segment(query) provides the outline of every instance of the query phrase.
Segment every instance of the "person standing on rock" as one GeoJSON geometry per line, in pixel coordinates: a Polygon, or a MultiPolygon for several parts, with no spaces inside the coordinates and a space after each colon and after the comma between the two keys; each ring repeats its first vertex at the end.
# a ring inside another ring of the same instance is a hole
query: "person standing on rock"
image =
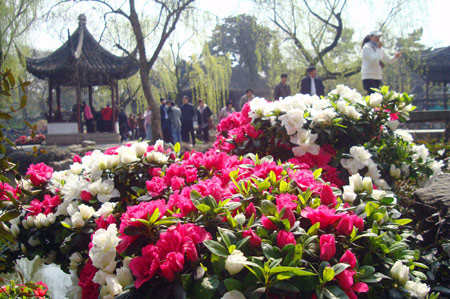
{"type": "Polygon", "coordinates": [[[399,57],[401,57],[401,52],[397,52],[394,56],[389,56],[382,47],[382,43],[380,40],[382,33],[376,30],[369,33],[370,34],[364,38],[362,45],[362,62],[361,73],[363,85],[364,89],[366,90],[368,95],[374,92],[372,88],[378,89],[382,84],[382,74],[385,63],[393,63],[398,60],[399,57]]]}

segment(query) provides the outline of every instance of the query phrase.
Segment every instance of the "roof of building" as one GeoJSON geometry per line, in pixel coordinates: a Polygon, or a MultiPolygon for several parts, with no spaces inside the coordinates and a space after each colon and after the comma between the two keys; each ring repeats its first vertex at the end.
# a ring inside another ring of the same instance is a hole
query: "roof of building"
{"type": "Polygon", "coordinates": [[[137,72],[139,68],[138,62],[134,57],[130,56],[121,57],[114,55],[105,49],[100,45],[86,28],[86,17],[80,14],[78,28],[61,47],[48,56],[43,58],[26,58],[26,64],[27,70],[38,78],[50,80],[51,84],[57,85],[76,86],[79,80],[81,87],[92,86],[109,85],[115,80],[127,78],[131,76],[137,72]]]}
{"type": "Polygon", "coordinates": [[[450,46],[448,47],[438,48],[430,51],[426,51],[422,53],[421,57],[422,65],[422,71],[424,76],[427,81],[432,82],[443,82],[450,83],[450,46]]]}

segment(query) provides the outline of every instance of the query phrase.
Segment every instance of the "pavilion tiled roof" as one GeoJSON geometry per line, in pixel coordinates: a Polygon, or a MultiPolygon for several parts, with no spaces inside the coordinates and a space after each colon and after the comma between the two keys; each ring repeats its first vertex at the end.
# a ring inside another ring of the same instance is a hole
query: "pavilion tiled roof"
{"type": "Polygon", "coordinates": [[[448,47],[438,48],[434,50],[422,53],[421,58],[421,62],[424,76],[427,81],[432,82],[443,82],[450,83],[450,46],[448,47]]]}
{"type": "Polygon", "coordinates": [[[79,79],[80,87],[105,85],[109,85],[115,80],[127,78],[136,73],[139,67],[137,60],[132,56],[121,57],[114,55],[102,47],[89,32],[86,27],[86,17],[83,15],[79,15],[79,26],[76,30],[63,45],[47,57],[34,59],[30,57],[26,59],[27,70],[38,78],[45,79],[49,79],[51,83],[55,85],[76,86],[79,79]]]}

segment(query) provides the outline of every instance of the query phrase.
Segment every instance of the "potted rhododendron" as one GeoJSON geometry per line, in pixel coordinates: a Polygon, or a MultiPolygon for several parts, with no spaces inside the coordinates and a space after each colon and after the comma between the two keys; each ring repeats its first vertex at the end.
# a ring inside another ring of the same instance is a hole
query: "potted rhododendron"
{"type": "Polygon", "coordinates": [[[423,147],[414,144],[407,134],[396,132],[396,122],[407,119],[412,99],[406,94],[397,94],[384,88],[374,95],[364,97],[344,86],[339,86],[324,98],[299,95],[272,102],[257,98],[245,105],[242,112],[232,114],[220,122],[215,147],[206,152],[180,152],[180,145],[171,146],[159,141],[154,145],[141,142],[90,152],[83,157],[75,156],[69,170],[56,171],[43,164],[31,165],[25,178],[17,183],[18,189],[6,186],[3,190],[28,201],[27,209],[18,217],[8,221],[16,242],[1,252],[13,259],[40,255],[57,264],[73,277],[74,285],[66,295],[71,298],[120,298],[340,298],[427,297],[430,291],[424,273],[426,266],[418,262],[421,253],[411,248],[409,241],[411,220],[401,215],[393,188],[404,179],[419,185],[427,184],[439,174],[441,164],[433,159],[423,147]]]}

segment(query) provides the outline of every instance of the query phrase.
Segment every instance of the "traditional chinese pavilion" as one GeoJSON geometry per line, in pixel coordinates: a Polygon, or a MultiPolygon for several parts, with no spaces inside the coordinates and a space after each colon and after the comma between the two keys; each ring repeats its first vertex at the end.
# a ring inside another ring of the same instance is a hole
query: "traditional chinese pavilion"
{"type": "MultiPolygon", "coordinates": [[[[80,113],[82,96],[82,89],[88,88],[89,104],[92,107],[92,86],[111,86],[111,96],[113,124],[115,123],[115,119],[118,100],[118,80],[128,78],[137,72],[139,67],[136,59],[130,56],[120,57],[112,54],[102,47],[95,39],[88,30],[86,26],[86,16],[82,14],[78,17],[79,25],[77,29],[68,39],[63,45],[47,57],[34,59],[30,58],[26,58],[26,66],[28,71],[38,78],[48,80],[49,87],[48,104],[49,109],[48,114],[48,119],[49,123],[56,122],[61,122],[61,86],[71,86],[76,89],[76,93],[78,133],[82,133],[82,121],[80,118],[80,113]],[[56,110],[54,110],[53,91],[56,90],[56,110]]],[[[115,124],[114,124],[113,129],[115,133],[115,124]]]]}

